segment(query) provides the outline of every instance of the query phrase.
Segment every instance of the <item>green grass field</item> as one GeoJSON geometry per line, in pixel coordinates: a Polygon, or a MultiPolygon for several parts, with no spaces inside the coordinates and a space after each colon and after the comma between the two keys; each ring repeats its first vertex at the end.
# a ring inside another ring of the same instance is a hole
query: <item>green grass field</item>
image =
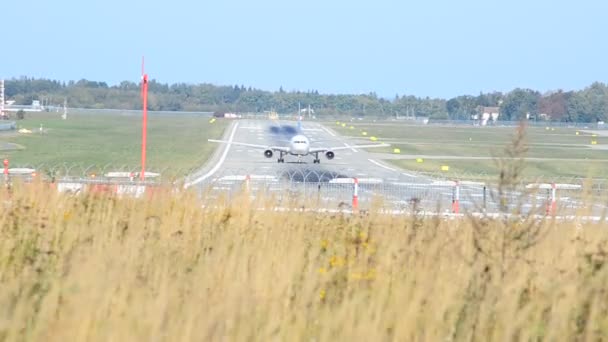
{"type": "MultiPolygon", "coordinates": [[[[370,150],[370,152],[392,153],[394,148],[399,148],[401,157],[394,156],[388,161],[407,170],[427,172],[441,172],[441,166],[449,166],[449,171],[443,173],[449,176],[468,175],[492,175],[497,173],[495,158],[504,156],[504,148],[511,140],[515,132],[514,127],[480,127],[407,125],[402,123],[378,124],[363,124],[347,123],[345,127],[334,123],[330,126],[344,135],[368,139],[375,136],[381,142],[391,143],[391,148],[370,150]],[[417,158],[422,158],[424,162],[416,162],[417,158]]],[[[600,147],[608,145],[608,136],[595,136],[580,129],[564,128],[528,127],[526,130],[528,151],[525,155],[527,160],[524,177],[604,177],[608,164],[608,150],[600,147]]]]}
{"type": "MultiPolygon", "coordinates": [[[[2,157],[10,160],[11,166],[36,165],[50,166],[64,164],[68,165],[101,166],[105,165],[135,167],[140,166],[141,146],[141,116],[130,113],[120,113],[113,114],[102,113],[96,114],[89,113],[85,114],[71,113],[68,120],[61,120],[58,113],[45,113],[27,114],[25,120],[17,121],[18,128],[24,128],[34,131],[30,134],[6,133],[0,135],[0,143],[16,143],[24,148],[20,150],[2,152],[2,157]],[[41,125],[45,133],[39,133],[41,125]]],[[[162,170],[169,169],[176,175],[203,164],[216,147],[206,141],[210,138],[219,138],[229,123],[225,121],[209,122],[209,118],[198,115],[185,114],[161,115],[154,114],[149,116],[148,127],[147,170],[162,170]]]]}

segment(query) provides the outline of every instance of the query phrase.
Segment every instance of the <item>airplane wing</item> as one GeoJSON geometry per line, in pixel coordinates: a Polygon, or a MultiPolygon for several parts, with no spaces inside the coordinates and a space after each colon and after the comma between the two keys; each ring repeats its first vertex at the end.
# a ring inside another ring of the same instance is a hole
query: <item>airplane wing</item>
{"type": "Polygon", "coordinates": [[[310,148],[310,153],[322,152],[331,151],[342,150],[354,148],[370,148],[383,147],[387,147],[391,145],[389,144],[383,143],[381,144],[357,145],[344,146],[334,147],[326,147],[314,148],[310,148]]]}
{"type": "Polygon", "coordinates": [[[255,148],[260,149],[269,149],[275,151],[289,152],[289,148],[287,147],[277,146],[273,146],[254,144],[245,143],[237,142],[233,142],[222,140],[208,139],[209,142],[223,143],[228,144],[242,146],[255,148]]]}

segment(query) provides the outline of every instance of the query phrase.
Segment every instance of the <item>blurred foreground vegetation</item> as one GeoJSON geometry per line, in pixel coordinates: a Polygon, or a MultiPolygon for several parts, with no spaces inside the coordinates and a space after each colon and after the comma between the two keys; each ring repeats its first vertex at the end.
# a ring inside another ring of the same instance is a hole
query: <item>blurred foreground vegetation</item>
{"type": "Polygon", "coordinates": [[[375,210],[359,215],[273,210],[272,198],[252,204],[247,196],[205,205],[193,193],[157,192],[143,199],[122,198],[93,195],[66,196],[41,183],[0,190],[0,279],[0,341],[63,341],[67,340],[114,341],[265,340],[548,340],[600,340],[608,338],[608,224],[580,220],[560,221],[527,217],[482,218],[419,217],[414,208],[411,215],[395,216],[380,214],[375,210]]]}

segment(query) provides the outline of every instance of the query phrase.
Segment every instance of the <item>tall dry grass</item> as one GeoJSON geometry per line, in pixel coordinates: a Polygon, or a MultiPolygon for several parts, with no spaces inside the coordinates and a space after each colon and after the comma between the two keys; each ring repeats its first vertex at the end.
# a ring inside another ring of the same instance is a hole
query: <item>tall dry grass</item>
{"type": "Polygon", "coordinates": [[[372,211],[362,216],[255,210],[245,195],[220,208],[203,207],[193,193],[159,194],[147,199],[61,195],[42,183],[0,191],[3,208],[0,218],[0,341],[110,341],[291,340],[406,340],[548,340],[608,340],[608,225],[578,221],[462,219],[449,219],[383,215],[372,211]]]}

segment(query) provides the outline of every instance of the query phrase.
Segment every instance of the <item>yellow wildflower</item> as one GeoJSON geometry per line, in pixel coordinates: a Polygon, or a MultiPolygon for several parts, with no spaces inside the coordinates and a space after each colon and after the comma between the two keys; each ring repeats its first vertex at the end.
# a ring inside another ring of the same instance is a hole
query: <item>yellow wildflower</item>
{"type": "Polygon", "coordinates": [[[329,245],[329,241],[327,239],[323,239],[323,241],[322,239],[320,245],[322,249],[327,249],[328,245],[329,245]]]}
{"type": "Polygon", "coordinates": [[[344,258],[336,256],[332,256],[329,261],[331,266],[334,267],[340,267],[345,265],[345,261],[344,258]]]}
{"type": "Polygon", "coordinates": [[[63,216],[63,220],[65,221],[69,221],[71,219],[72,215],[70,211],[65,211],[67,212],[64,212],[63,216]]]}

